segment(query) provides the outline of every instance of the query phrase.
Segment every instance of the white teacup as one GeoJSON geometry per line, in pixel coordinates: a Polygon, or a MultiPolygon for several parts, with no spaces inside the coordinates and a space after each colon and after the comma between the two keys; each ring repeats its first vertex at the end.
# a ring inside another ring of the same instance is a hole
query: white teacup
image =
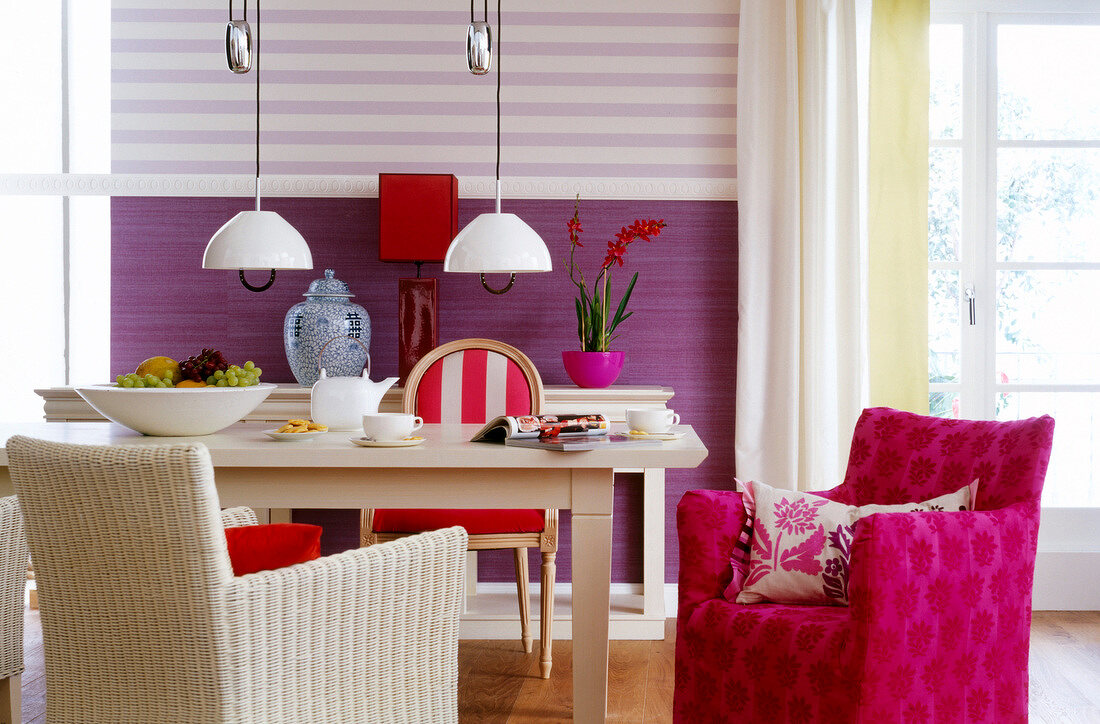
{"type": "Polygon", "coordinates": [[[365,436],[376,441],[398,441],[409,437],[413,432],[422,428],[424,423],[421,417],[403,413],[370,413],[362,415],[362,425],[365,436]]]}
{"type": "Polygon", "coordinates": [[[626,421],[629,429],[647,433],[664,433],[669,431],[673,425],[679,424],[680,416],[670,409],[656,409],[636,408],[626,410],[626,421]]]}

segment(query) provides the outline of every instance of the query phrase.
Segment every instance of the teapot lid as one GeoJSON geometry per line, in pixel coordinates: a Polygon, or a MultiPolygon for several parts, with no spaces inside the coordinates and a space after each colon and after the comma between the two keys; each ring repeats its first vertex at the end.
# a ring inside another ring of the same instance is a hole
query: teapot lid
{"type": "Polygon", "coordinates": [[[326,269],[324,273],[324,278],[317,279],[310,283],[308,291],[302,295],[304,296],[353,297],[347,284],[344,282],[335,278],[333,269],[326,269]]]}

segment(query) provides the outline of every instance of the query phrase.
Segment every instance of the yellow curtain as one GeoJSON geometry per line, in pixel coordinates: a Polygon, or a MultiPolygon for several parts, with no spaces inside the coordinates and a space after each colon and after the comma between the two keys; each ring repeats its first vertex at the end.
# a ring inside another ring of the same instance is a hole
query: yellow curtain
{"type": "Polygon", "coordinates": [[[868,182],[869,186],[868,254],[869,304],[868,314],[870,403],[923,413],[928,413],[928,347],[927,314],[928,295],[927,212],[929,67],[928,54],[929,0],[873,0],[870,53],[868,182]]]}

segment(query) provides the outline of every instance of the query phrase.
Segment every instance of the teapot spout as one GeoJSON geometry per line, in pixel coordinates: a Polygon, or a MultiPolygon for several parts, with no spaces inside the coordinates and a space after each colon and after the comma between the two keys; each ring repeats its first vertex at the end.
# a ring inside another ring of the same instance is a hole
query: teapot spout
{"type": "Polygon", "coordinates": [[[397,377],[390,377],[374,384],[381,395],[384,395],[392,386],[398,382],[399,378],[397,377]]]}

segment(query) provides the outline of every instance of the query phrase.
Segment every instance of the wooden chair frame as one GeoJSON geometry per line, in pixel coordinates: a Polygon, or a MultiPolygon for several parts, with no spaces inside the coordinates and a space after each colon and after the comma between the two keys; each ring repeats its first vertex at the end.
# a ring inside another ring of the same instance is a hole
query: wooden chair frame
{"type": "MultiPolygon", "coordinates": [[[[521,627],[521,639],[525,652],[531,653],[533,645],[530,629],[527,551],[528,547],[538,547],[541,553],[540,632],[540,673],[543,679],[549,679],[552,663],[553,590],[556,572],[556,556],[558,540],[558,509],[546,509],[543,531],[536,533],[500,533],[469,535],[467,549],[471,551],[497,549],[513,549],[521,627]]],[[[404,413],[416,414],[416,399],[419,383],[428,369],[439,360],[453,353],[471,349],[484,349],[504,355],[521,369],[531,392],[531,414],[541,414],[544,406],[544,386],[536,367],[528,357],[515,347],[499,341],[480,338],[468,338],[443,344],[422,357],[409,373],[404,389],[402,404],[404,413]]],[[[374,532],[373,527],[374,509],[363,509],[361,520],[361,547],[398,539],[412,534],[374,532]]]]}

